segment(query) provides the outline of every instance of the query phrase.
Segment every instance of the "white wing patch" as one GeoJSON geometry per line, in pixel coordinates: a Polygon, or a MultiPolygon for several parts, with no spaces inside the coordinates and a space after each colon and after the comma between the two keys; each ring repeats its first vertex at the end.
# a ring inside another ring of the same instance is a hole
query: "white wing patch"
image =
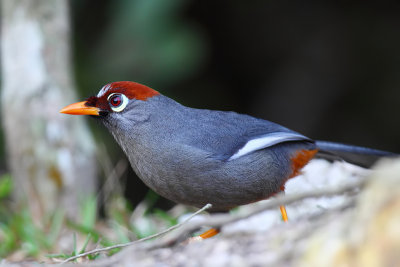
{"type": "Polygon", "coordinates": [[[99,98],[105,95],[105,93],[112,87],[110,86],[112,85],[108,84],[104,86],[103,86],[101,90],[98,92],[97,97],[99,98]]]}
{"type": "Polygon", "coordinates": [[[248,154],[253,152],[259,150],[272,146],[276,144],[288,141],[303,140],[309,140],[308,138],[302,135],[294,133],[281,132],[277,132],[277,133],[270,134],[258,137],[249,141],[240,149],[233,155],[227,160],[232,160],[248,154]]]}

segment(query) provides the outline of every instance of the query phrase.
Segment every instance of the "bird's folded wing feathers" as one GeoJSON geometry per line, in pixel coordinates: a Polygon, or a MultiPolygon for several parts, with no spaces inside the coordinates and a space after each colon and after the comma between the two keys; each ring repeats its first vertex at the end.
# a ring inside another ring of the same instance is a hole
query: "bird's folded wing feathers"
{"type": "Polygon", "coordinates": [[[177,132],[177,137],[179,134],[179,143],[183,142],[191,147],[201,150],[211,158],[223,161],[231,161],[252,153],[281,143],[297,141],[313,142],[312,140],[296,132],[275,123],[268,121],[233,112],[190,109],[192,115],[189,120],[185,120],[182,125],[177,132]]]}

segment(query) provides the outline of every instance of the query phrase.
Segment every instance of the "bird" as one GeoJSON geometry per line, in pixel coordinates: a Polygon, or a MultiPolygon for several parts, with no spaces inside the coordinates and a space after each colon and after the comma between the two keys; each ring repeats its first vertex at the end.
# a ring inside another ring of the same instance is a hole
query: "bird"
{"type": "MultiPolygon", "coordinates": [[[[110,83],[102,87],[99,92],[83,101],[69,105],[60,110],[61,113],[75,115],[89,115],[101,121],[113,136],[126,155],[134,171],[146,185],[160,195],[175,202],[200,208],[208,203],[212,204],[211,212],[226,212],[236,207],[266,199],[284,191],[286,182],[300,174],[303,167],[313,158],[324,158],[330,160],[343,160],[364,167],[369,167],[380,158],[397,156],[395,153],[363,147],[327,141],[314,140],[290,129],[270,121],[231,111],[222,111],[192,108],[183,105],[147,86],[132,81],[120,81],[110,83]]],[[[281,206],[283,220],[287,221],[286,210],[281,206]]]]}

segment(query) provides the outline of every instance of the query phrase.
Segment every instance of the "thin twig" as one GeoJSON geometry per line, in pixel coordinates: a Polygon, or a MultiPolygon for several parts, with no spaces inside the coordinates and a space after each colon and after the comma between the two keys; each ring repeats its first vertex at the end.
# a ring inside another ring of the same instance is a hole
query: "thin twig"
{"type": "Polygon", "coordinates": [[[177,224],[167,229],[160,232],[141,239],[126,243],[121,244],[117,244],[112,246],[101,248],[96,249],[83,253],[77,255],[66,259],[66,260],[60,263],[63,264],[81,257],[84,257],[88,255],[104,252],[109,251],[116,248],[121,248],[129,246],[155,238],[159,237],[168,233],[180,227],[185,224],[194,217],[200,213],[206,210],[211,208],[213,206],[210,204],[206,204],[204,207],[194,213],[186,219],[180,223],[177,224]]]}

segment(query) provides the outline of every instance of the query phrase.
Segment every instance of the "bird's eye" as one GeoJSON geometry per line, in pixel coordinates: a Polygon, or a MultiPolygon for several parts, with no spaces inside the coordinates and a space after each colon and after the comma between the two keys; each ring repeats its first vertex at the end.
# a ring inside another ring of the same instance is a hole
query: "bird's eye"
{"type": "Polygon", "coordinates": [[[125,108],[128,103],[129,100],[128,99],[125,95],[121,94],[113,93],[108,96],[108,101],[112,110],[116,112],[121,112],[125,108]]]}
{"type": "Polygon", "coordinates": [[[120,95],[114,95],[114,96],[109,99],[111,100],[109,100],[112,106],[117,107],[121,105],[122,101],[122,99],[120,95]]]}

